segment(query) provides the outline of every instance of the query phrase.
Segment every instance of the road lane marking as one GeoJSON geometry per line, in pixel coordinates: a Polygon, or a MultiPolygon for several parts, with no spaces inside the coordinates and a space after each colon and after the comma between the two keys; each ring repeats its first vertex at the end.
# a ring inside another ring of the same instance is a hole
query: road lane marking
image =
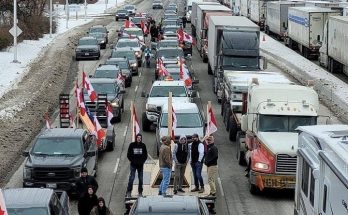
{"type": "Polygon", "coordinates": [[[222,183],[220,177],[218,177],[218,182],[220,190],[221,196],[224,196],[224,192],[222,187],[222,183]]]}
{"type": "Polygon", "coordinates": [[[116,174],[119,164],[120,160],[118,157],[116,163],[113,173],[116,174]]]}
{"type": "Polygon", "coordinates": [[[124,138],[125,137],[127,132],[128,126],[127,127],[126,125],[125,130],[123,134],[124,138]]]}
{"type": "Polygon", "coordinates": [[[197,92],[197,97],[200,98],[200,95],[198,91],[197,92]]]}
{"type": "Polygon", "coordinates": [[[138,77],[140,78],[142,74],[140,71],[138,77]]]}
{"type": "Polygon", "coordinates": [[[136,86],[134,91],[137,92],[138,86],[139,85],[136,86]]]}

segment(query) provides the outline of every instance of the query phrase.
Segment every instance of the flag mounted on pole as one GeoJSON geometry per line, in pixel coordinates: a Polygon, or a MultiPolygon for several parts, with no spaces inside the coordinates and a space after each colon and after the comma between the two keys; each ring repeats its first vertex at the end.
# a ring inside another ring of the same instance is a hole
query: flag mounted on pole
{"type": "Polygon", "coordinates": [[[7,209],[6,206],[4,197],[2,189],[0,189],[0,215],[8,215],[7,209]]]}
{"type": "Polygon", "coordinates": [[[112,126],[111,122],[110,122],[113,118],[114,117],[113,114],[112,107],[110,103],[108,101],[107,110],[107,120],[108,126],[112,126]]]}
{"type": "Polygon", "coordinates": [[[136,139],[136,135],[140,133],[140,127],[136,112],[135,106],[132,100],[131,103],[131,113],[132,129],[132,141],[133,143],[136,139]]]}
{"type": "Polygon", "coordinates": [[[217,124],[211,105],[211,101],[208,101],[207,108],[207,124],[206,135],[204,136],[208,136],[217,131],[217,124]]]}
{"type": "Polygon", "coordinates": [[[104,137],[105,139],[106,134],[105,130],[102,128],[95,114],[94,117],[93,123],[95,127],[95,132],[97,139],[97,145],[99,149],[102,145],[104,137]]]}
{"type": "Polygon", "coordinates": [[[69,113],[70,128],[76,128],[75,119],[72,114],[73,113],[69,113]]]}
{"type": "Polygon", "coordinates": [[[86,89],[91,101],[92,102],[93,102],[97,99],[97,95],[92,85],[87,77],[85,72],[81,73],[83,74],[83,88],[86,89]]]}
{"type": "Polygon", "coordinates": [[[79,87],[77,82],[76,81],[75,89],[75,93],[77,101],[77,106],[79,109],[82,116],[84,116],[86,112],[86,109],[84,101],[83,93],[79,87]]]}
{"type": "Polygon", "coordinates": [[[132,21],[126,20],[125,23],[124,27],[127,28],[131,28],[136,26],[132,21]]]}
{"type": "Polygon", "coordinates": [[[46,123],[46,128],[48,129],[52,129],[52,126],[49,119],[48,113],[46,112],[44,116],[46,123]]]}

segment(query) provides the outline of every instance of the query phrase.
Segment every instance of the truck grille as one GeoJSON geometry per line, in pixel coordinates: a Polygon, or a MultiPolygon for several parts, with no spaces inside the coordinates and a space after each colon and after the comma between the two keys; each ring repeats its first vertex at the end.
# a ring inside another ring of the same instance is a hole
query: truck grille
{"type": "Polygon", "coordinates": [[[66,180],[70,179],[74,177],[74,173],[72,169],[66,168],[34,168],[33,177],[35,180],[50,181],[55,181],[66,180]]]}
{"type": "Polygon", "coordinates": [[[296,174],[297,158],[297,156],[292,157],[286,154],[278,154],[277,157],[276,168],[276,172],[278,173],[295,174],[296,174]]]}

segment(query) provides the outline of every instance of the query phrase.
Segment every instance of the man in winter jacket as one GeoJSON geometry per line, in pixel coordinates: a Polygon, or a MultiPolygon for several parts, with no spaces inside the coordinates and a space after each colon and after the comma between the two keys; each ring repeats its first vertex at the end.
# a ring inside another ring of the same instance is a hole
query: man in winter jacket
{"type": "Polygon", "coordinates": [[[208,148],[205,157],[205,162],[204,162],[207,167],[208,178],[208,182],[210,187],[210,192],[209,196],[215,196],[216,194],[216,184],[215,182],[217,177],[218,169],[217,163],[218,157],[218,150],[214,143],[214,138],[213,136],[209,136],[206,141],[208,146],[208,148]]]}
{"type": "Polygon", "coordinates": [[[194,178],[195,188],[190,191],[194,192],[198,191],[200,193],[204,193],[204,185],[202,175],[201,176],[202,171],[204,155],[204,145],[199,139],[198,134],[194,134],[192,135],[193,141],[189,146],[189,150],[191,162],[192,171],[194,178]],[[201,186],[201,188],[198,187],[201,186]]]}
{"type": "Polygon", "coordinates": [[[159,151],[159,165],[162,176],[162,179],[159,190],[159,195],[167,196],[166,191],[169,185],[171,176],[172,162],[172,155],[170,146],[171,142],[171,140],[169,136],[165,136],[161,138],[162,144],[159,151]]]}
{"type": "Polygon", "coordinates": [[[188,159],[188,147],[187,140],[186,136],[181,136],[178,143],[174,145],[173,154],[172,156],[175,163],[174,180],[174,194],[177,194],[177,192],[185,192],[182,188],[183,181],[187,163],[188,159]]]}
{"type": "Polygon", "coordinates": [[[91,210],[96,206],[98,205],[98,199],[91,185],[89,185],[87,189],[87,191],[82,198],[79,199],[78,204],[78,211],[79,215],[90,215],[91,210]]]}
{"type": "Polygon", "coordinates": [[[143,170],[144,164],[147,159],[148,154],[147,153],[146,145],[142,142],[142,135],[137,133],[135,142],[130,143],[127,154],[127,157],[130,162],[130,172],[127,190],[127,197],[130,197],[132,192],[133,184],[135,177],[135,173],[137,170],[139,183],[138,186],[138,192],[139,196],[142,196],[143,188],[143,170]]]}
{"type": "Polygon", "coordinates": [[[88,186],[92,186],[94,193],[96,193],[98,188],[98,184],[94,177],[90,175],[88,175],[88,171],[86,167],[82,167],[84,168],[81,168],[81,175],[79,179],[78,179],[76,184],[77,190],[80,199],[81,198],[87,193],[88,186]]]}

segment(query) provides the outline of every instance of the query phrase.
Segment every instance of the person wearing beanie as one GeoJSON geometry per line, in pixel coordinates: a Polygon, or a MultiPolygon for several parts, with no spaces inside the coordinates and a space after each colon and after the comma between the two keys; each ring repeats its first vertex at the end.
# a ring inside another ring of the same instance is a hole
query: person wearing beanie
{"type": "Polygon", "coordinates": [[[88,171],[86,167],[82,167],[84,168],[81,168],[80,178],[78,179],[76,183],[77,193],[79,197],[80,198],[81,198],[86,194],[88,186],[92,186],[94,193],[96,193],[98,188],[98,184],[94,177],[90,175],[88,175],[88,171]]]}
{"type": "Polygon", "coordinates": [[[159,195],[167,196],[166,195],[168,194],[166,192],[170,182],[172,167],[172,155],[170,146],[171,142],[171,138],[168,136],[164,136],[161,138],[162,144],[159,151],[159,163],[160,171],[162,175],[162,179],[159,190],[159,195]]]}
{"type": "Polygon", "coordinates": [[[217,161],[218,159],[218,150],[214,143],[214,138],[213,136],[209,136],[206,140],[206,141],[208,148],[205,155],[205,162],[204,162],[207,167],[208,178],[208,182],[210,187],[210,192],[209,196],[216,196],[216,184],[215,182],[217,177],[218,171],[217,161]]]}
{"type": "Polygon", "coordinates": [[[93,186],[89,185],[87,188],[87,191],[82,198],[79,199],[78,204],[78,211],[79,215],[90,215],[91,210],[96,206],[98,205],[98,199],[93,189],[93,186]]]}
{"type": "Polygon", "coordinates": [[[189,144],[189,154],[191,162],[192,174],[193,172],[195,188],[190,191],[194,192],[198,191],[200,193],[204,193],[204,186],[202,174],[203,161],[204,157],[204,145],[199,139],[199,138],[198,134],[193,134],[192,136],[193,142],[189,144]],[[201,188],[198,187],[200,186],[201,188]]]}
{"type": "Polygon", "coordinates": [[[113,215],[113,214],[108,207],[107,208],[105,202],[104,198],[100,197],[98,199],[98,205],[92,209],[91,213],[89,214],[92,215],[113,215]]]}
{"type": "Polygon", "coordinates": [[[185,192],[182,188],[183,181],[187,163],[188,159],[188,147],[187,140],[186,136],[182,136],[179,138],[179,142],[174,145],[173,154],[172,152],[173,161],[175,162],[174,181],[174,194],[177,194],[177,192],[185,192]]]}
{"type": "Polygon", "coordinates": [[[142,142],[142,136],[139,132],[135,137],[135,142],[130,143],[127,154],[127,157],[130,162],[130,172],[126,195],[127,197],[131,197],[132,190],[135,177],[135,173],[137,170],[139,183],[138,186],[138,192],[139,196],[142,196],[143,188],[143,170],[144,164],[148,157],[146,145],[142,142]]]}

